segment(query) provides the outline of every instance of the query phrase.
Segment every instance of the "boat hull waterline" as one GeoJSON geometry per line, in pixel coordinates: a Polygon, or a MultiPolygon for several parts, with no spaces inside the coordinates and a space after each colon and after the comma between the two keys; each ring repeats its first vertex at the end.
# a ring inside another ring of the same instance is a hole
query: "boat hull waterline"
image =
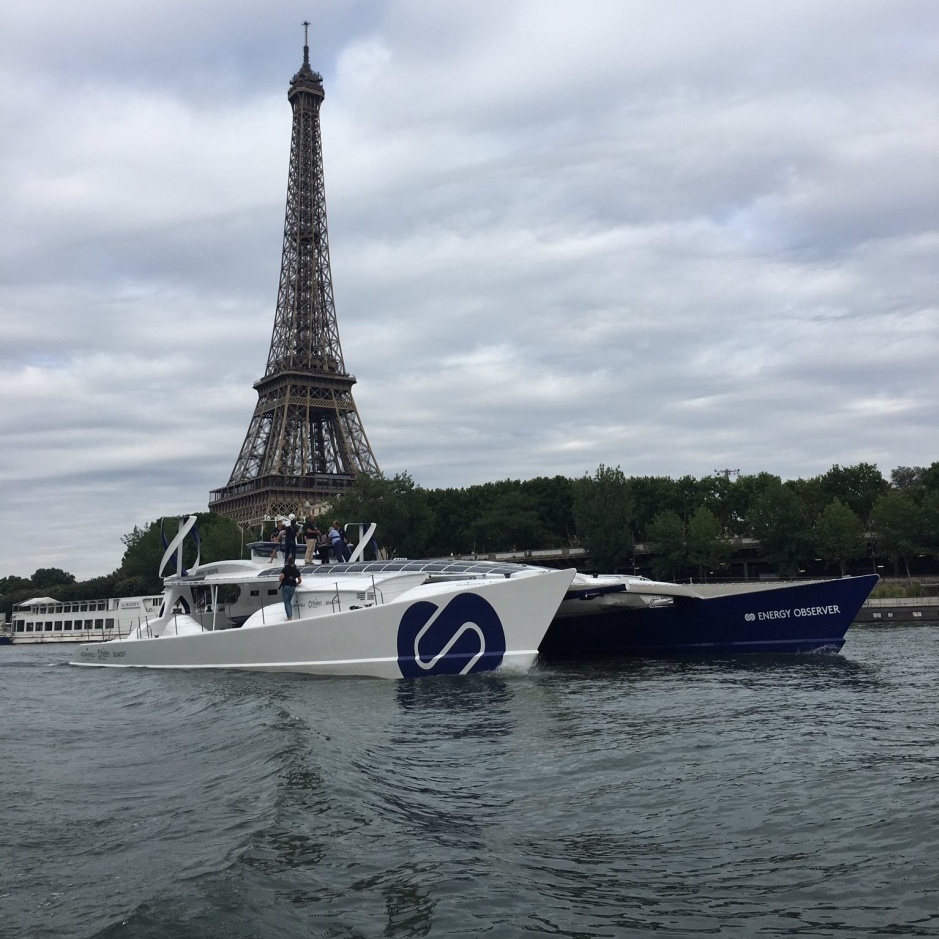
{"type": "Polygon", "coordinates": [[[239,628],[204,630],[191,616],[170,614],[164,623],[153,623],[153,636],[79,646],[71,665],[120,668],[223,669],[395,678],[484,672],[523,673],[535,662],[539,645],[575,573],[571,570],[523,574],[496,580],[475,580],[420,585],[403,593],[392,602],[323,613],[323,590],[297,590],[296,602],[300,619],[287,621],[281,602],[264,607],[239,628]]]}

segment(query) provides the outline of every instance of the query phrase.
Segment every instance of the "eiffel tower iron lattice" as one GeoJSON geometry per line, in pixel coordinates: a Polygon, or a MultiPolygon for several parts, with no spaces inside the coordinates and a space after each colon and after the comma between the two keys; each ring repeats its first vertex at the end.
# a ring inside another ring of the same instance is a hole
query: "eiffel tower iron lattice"
{"type": "Polygon", "coordinates": [[[246,527],[274,516],[295,513],[299,517],[343,493],[360,473],[381,474],[351,393],[357,379],[346,371],[340,344],[331,278],[319,110],[325,94],[321,75],[310,68],[308,39],[305,35],[303,65],[290,81],[288,96],[293,114],[283,250],[272,342],[264,376],[254,384],[259,399],[227,486],[211,491],[210,509],[246,527]]]}

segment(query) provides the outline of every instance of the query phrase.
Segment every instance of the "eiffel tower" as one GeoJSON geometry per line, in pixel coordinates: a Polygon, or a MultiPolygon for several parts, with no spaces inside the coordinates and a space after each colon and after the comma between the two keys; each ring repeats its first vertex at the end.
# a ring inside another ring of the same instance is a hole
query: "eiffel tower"
{"type": "Polygon", "coordinates": [[[264,376],[254,384],[259,399],[227,486],[211,491],[209,508],[247,528],[275,515],[294,513],[300,518],[321,507],[350,487],[359,473],[381,474],[366,436],[351,391],[356,378],[346,371],[339,339],[330,266],[319,110],[324,97],[322,76],[309,67],[308,22],[305,22],[304,60],[300,70],[291,78],[288,95],[293,115],[282,262],[271,346],[264,376]]]}

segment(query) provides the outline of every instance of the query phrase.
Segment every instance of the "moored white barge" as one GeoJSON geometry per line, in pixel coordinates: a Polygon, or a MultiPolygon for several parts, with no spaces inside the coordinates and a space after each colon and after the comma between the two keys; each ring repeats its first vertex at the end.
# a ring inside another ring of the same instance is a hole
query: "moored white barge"
{"type": "Polygon", "coordinates": [[[47,597],[38,597],[14,605],[10,625],[10,638],[14,644],[27,643],[100,642],[125,637],[134,629],[156,618],[159,614],[163,599],[162,595],[89,600],[76,600],[62,601],[47,597]]]}

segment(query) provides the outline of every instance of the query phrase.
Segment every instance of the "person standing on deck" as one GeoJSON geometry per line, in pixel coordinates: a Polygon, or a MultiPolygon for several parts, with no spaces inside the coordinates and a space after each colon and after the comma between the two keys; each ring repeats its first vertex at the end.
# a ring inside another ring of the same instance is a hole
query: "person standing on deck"
{"type": "Polygon", "coordinates": [[[270,560],[274,562],[277,558],[278,550],[278,546],[282,541],[284,536],[283,527],[284,522],[279,518],[275,524],[274,530],[271,535],[270,540],[273,544],[273,548],[270,560]]]}
{"type": "Polygon", "coordinates": [[[302,577],[295,564],[292,556],[287,556],[284,566],[280,573],[280,582],[285,611],[288,621],[293,620],[293,612],[292,605],[296,589],[302,582],[302,577]]]}
{"type": "Polygon", "coordinates": [[[311,513],[304,524],[304,535],[306,543],[304,563],[308,565],[313,563],[317,553],[320,535],[321,534],[317,526],[313,516],[311,513]]]}
{"type": "Polygon", "coordinates": [[[297,545],[297,528],[295,522],[295,516],[291,516],[285,520],[285,524],[283,538],[285,558],[296,559],[297,545]]]}
{"type": "Polygon", "coordinates": [[[336,560],[341,563],[348,560],[347,548],[340,524],[338,520],[334,520],[329,530],[329,537],[336,560]]]}

